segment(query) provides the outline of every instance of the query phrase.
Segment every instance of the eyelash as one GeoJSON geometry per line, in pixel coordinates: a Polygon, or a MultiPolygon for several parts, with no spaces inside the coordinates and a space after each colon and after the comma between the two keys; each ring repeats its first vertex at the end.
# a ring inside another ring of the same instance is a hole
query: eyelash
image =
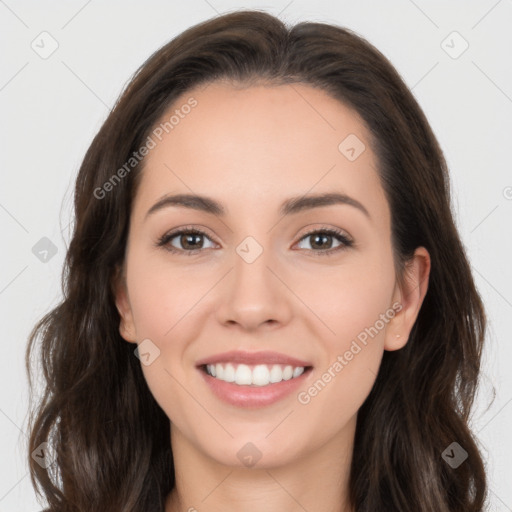
{"type": "MultiPolygon", "coordinates": [[[[314,234],[325,234],[329,236],[332,236],[342,243],[341,245],[335,248],[323,250],[318,250],[308,249],[308,251],[313,253],[316,256],[330,256],[341,251],[354,246],[354,242],[343,234],[341,230],[331,228],[319,229],[318,228],[304,234],[299,241],[300,242],[306,238],[314,234]]],[[[159,238],[156,244],[157,247],[163,247],[170,252],[184,254],[188,256],[192,256],[205,249],[186,250],[178,249],[169,244],[170,241],[180,235],[189,234],[201,235],[211,240],[211,239],[206,232],[191,227],[186,227],[179,230],[165,234],[159,238]]]]}

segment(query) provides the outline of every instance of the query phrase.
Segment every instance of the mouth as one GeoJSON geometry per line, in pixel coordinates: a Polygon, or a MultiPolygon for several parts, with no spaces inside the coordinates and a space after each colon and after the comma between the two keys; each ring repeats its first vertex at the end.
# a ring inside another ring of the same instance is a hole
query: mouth
{"type": "Polygon", "coordinates": [[[313,365],[309,362],[273,352],[254,352],[232,351],[206,358],[197,362],[196,366],[211,393],[223,402],[238,408],[259,408],[273,404],[288,397],[301,386],[305,387],[313,371],[313,365]]]}
{"type": "Polygon", "coordinates": [[[205,364],[198,366],[202,371],[214,379],[240,386],[262,387],[269,386],[285,381],[296,379],[312,370],[312,366],[297,366],[278,364],[263,364],[251,365],[240,363],[230,363],[205,364]]]}

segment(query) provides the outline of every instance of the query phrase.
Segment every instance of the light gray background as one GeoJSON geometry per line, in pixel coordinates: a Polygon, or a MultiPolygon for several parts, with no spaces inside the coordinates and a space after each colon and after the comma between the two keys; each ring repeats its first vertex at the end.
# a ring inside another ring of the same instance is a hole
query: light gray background
{"type": "Polygon", "coordinates": [[[488,510],[512,511],[511,461],[512,391],[512,345],[508,323],[512,315],[511,267],[512,176],[509,151],[512,141],[512,0],[430,2],[417,0],[369,1],[321,1],[281,0],[272,4],[254,1],[192,0],[185,2],[43,1],[35,3],[0,0],[0,39],[2,59],[0,69],[1,139],[0,164],[0,221],[2,248],[0,255],[0,307],[3,331],[0,384],[0,511],[41,511],[28,477],[25,448],[28,389],[24,365],[26,339],[34,323],[61,299],[60,274],[70,233],[73,182],[84,153],[130,76],[150,54],[188,27],[215,15],[243,8],[264,9],[291,23],[309,19],[346,26],[367,38],[393,62],[423,108],[444,150],[451,172],[454,213],[474,271],[476,282],[486,304],[489,318],[488,342],[484,360],[482,388],[474,414],[473,426],[483,447],[488,465],[492,503],[488,510]],[[44,263],[31,250],[42,237],[48,237],[57,248],[57,254],[44,263]],[[58,42],[58,49],[45,60],[32,49],[31,44],[50,49],[49,36],[38,36],[45,30],[58,42]],[[493,384],[498,392],[494,404],[487,410],[493,384]],[[458,57],[466,40],[470,47],[458,57]]]}

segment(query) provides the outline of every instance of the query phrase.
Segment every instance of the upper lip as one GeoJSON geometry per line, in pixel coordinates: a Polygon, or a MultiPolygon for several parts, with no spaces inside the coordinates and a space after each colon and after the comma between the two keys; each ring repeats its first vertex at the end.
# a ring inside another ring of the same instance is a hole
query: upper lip
{"type": "Polygon", "coordinates": [[[262,364],[275,364],[290,365],[296,367],[304,367],[313,366],[309,362],[302,360],[283,354],[271,351],[261,351],[257,352],[241,351],[236,351],[234,350],[213,355],[197,361],[196,365],[199,366],[221,363],[229,363],[227,362],[239,363],[251,365],[262,364]]]}

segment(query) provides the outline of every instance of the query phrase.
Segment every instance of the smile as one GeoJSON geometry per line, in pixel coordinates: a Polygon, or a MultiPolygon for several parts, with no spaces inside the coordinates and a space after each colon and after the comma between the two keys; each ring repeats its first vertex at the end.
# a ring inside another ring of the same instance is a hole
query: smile
{"type": "Polygon", "coordinates": [[[206,365],[198,367],[199,372],[210,391],[219,399],[226,404],[239,408],[250,409],[256,409],[272,405],[291,396],[302,388],[306,388],[312,374],[313,366],[295,367],[289,365],[283,366],[278,364],[268,365],[258,365],[252,366],[244,364],[218,363],[214,365],[206,365]],[[235,378],[231,383],[225,379],[235,378]],[[217,376],[211,375],[212,370],[217,376]]]}
{"type": "Polygon", "coordinates": [[[213,394],[224,403],[240,408],[259,408],[270,405],[283,400],[311,380],[313,367],[312,362],[307,359],[302,359],[286,354],[267,350],[256,351],[233,350],[226,352],[211,355],[196,361],[195,365],[202,379],[213,394]]]}
{"type": "Polygon", "coordinates": [[[210,364],[203,367],[207,374],[216,379],[241,386],[266,386],[296,378],[304,373],[305,367],[300,366],[296,367],[289,365],[283,365],[277,364],[269,365],[263,364],[253,365],[225,363],[227,364],[218,363],[216,364],[210,364]]]}

